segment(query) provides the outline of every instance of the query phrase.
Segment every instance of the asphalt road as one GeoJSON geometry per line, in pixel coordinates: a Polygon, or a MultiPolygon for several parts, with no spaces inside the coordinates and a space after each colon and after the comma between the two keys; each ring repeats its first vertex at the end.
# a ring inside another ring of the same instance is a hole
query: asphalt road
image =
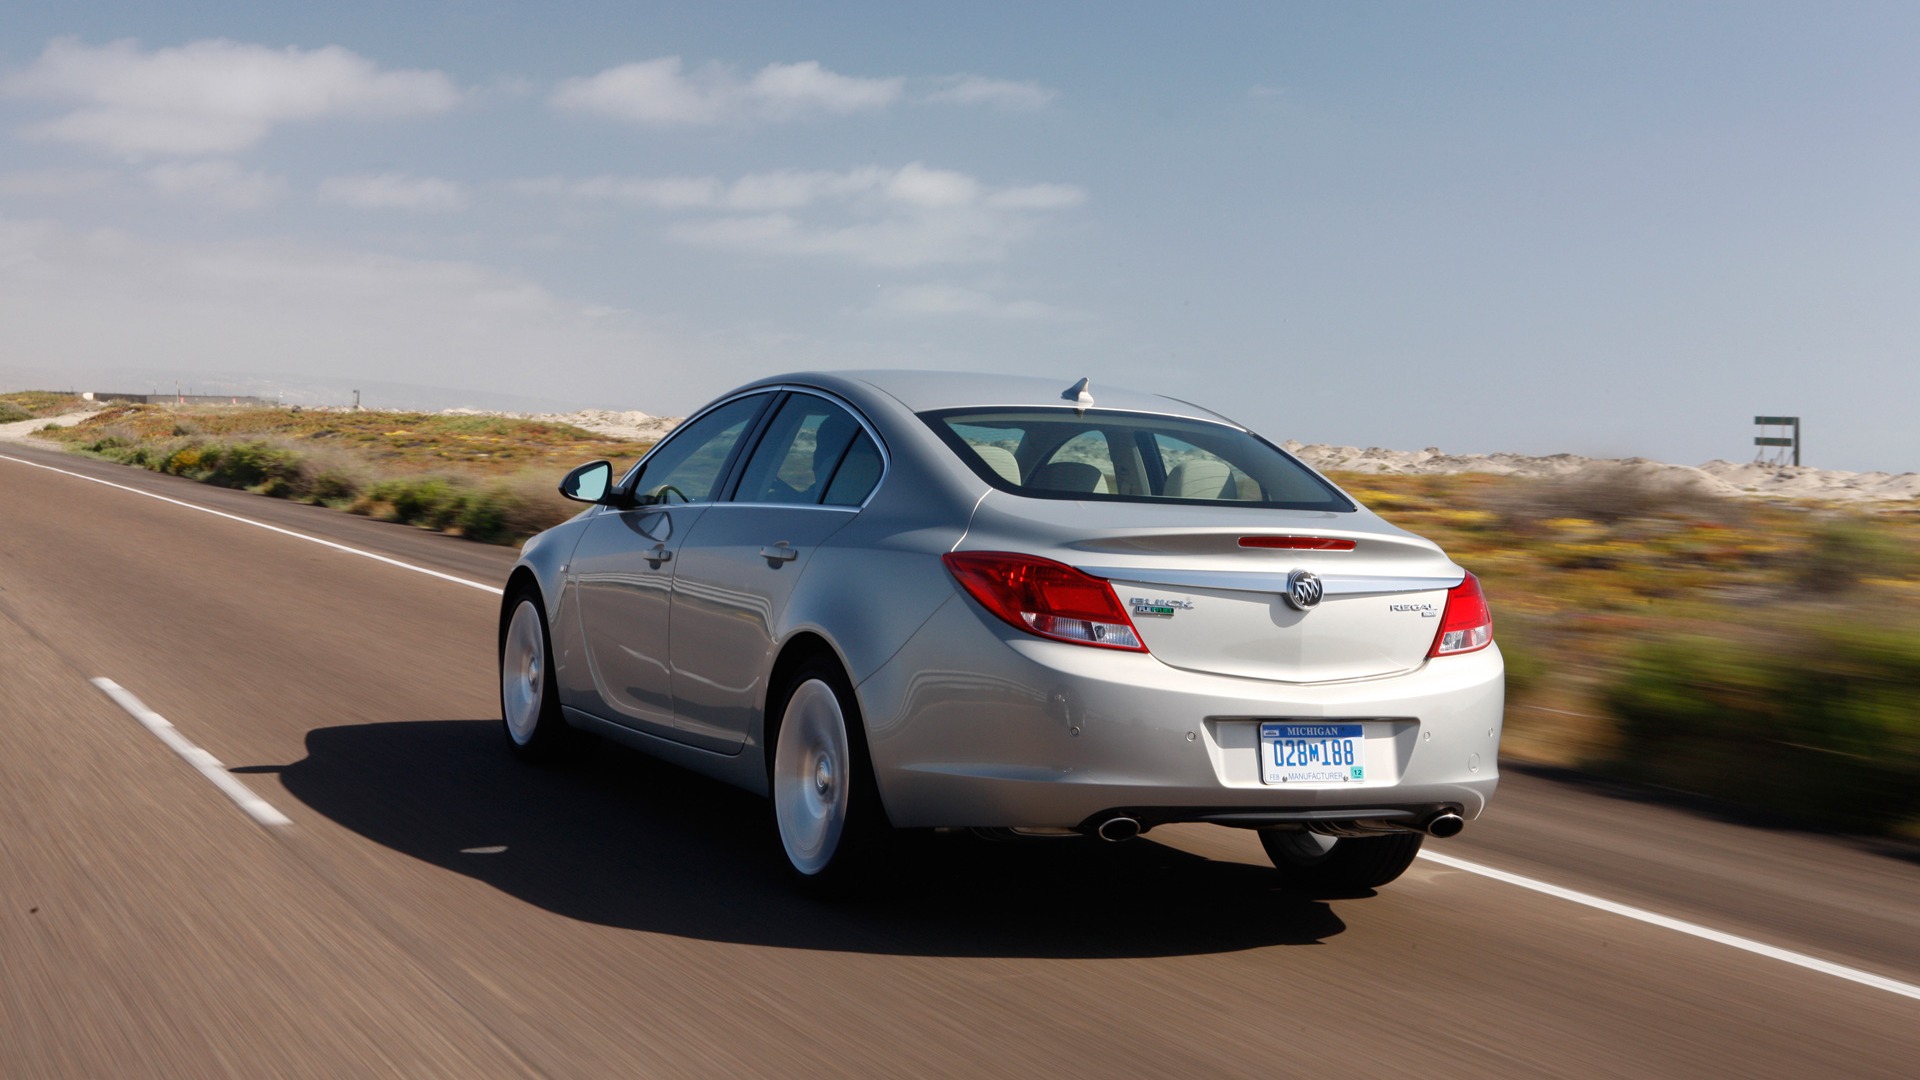
{"type": "Polygon", "coordinates": [[[911,850],[881,894],[843,907],[800,899],[783,884],[759,801],[608,745],[561,769],[521,766],[499,747],[493,661],[496,596],[472,587],[23,463],[36,461],[491,585],[502,578],[510,552],[23,447],[0,446],[0,1077],[526,1076],[1329,1076],[1914,1077],[1920,1062],[1920,858],[1911,850],[1755,827],[1603,785],[1509,769],[1488,818],[1428,850],[1732,936],[1702,937],[1428,859],[1376,896],[1320,902],[1279,892],[1252,835],[1201,826],[1166,828],[1124,845],[936,838],[911,850]],[[263,826],[92,683],[120,684],[291,822],[263,826]]]}

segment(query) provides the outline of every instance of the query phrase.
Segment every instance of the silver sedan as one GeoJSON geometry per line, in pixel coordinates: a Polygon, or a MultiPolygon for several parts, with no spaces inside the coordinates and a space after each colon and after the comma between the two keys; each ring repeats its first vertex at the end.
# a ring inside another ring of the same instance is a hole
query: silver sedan
{"type": "Polygon", "coordinates": [[[501,697],[507,745],[524,758],[550,757],[582,729],[771,797],[774,832],[798,881],[831,892],[863,879],[897,829],[960,828],[1126,839],[1162,824],[1195,821],[1256,830],[1278,870],[1299,890],[1350,891],[1381,886],[1407,869],[1426,836],[1449,837],[1482,813],[1495,787],[1505,677],[1480,584],[1429,541],[1386,523],[1290,454],[1216,412],[1166,397],[1046,379],[915,372],[787,375],[743,386],[693,415],[621,478],[603,460],[573,470],[560,489],[587,509],[528,541],[507,583],[500,622],[501,697]]]}

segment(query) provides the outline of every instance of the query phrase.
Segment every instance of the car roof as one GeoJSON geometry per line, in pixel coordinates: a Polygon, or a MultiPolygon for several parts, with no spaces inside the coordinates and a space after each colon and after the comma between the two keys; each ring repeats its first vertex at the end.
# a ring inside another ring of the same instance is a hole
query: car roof
{"type": "MultiPolygon", "coordinates": [[[[1072,407],[1081,376],[1048,377],[923,370],[862,370],[850,371],[797,373],[763,381],[767,383],[805,383],[828,389],[846,389],[848,383],[861,384],[891,396],[915,413],[956,408],[1036,407],[1047,408],[1072,407]]],[[[1164,414],[1241,425],[1207,408],[1165,396],[1089,381],[1094,408],[1164,414]]]]}

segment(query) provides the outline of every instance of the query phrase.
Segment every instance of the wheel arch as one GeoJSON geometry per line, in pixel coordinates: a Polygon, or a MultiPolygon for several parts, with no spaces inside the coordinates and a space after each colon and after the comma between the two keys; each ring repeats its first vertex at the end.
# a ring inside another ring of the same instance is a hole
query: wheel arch
{"type": "Polygon", "coordinates": [[[826,659],[838,668],[852,695],[858,721],[857,729],[849,732],[850,737],[857,738],[864,747],[870,745],[867,723],[867,710],[848,660],[828,638],[813,629],[797,631],[782,644],[766,679],[755,728],[750,734],[750,745],[757,748],[761,756],[760,776],[770,785],[774,756],[773,741],[777,724],[774,712],[782,702],[783,694],[794,674],[811,660],[826,659]]]}
{"type": "Polygon", "coordinates": [[[514,568],[503,588],[497,628],[497,641],[503,646],[515,603],[523,591],[531,591],[550,622],[552,613],[547,610],[547,601],[537,576],[528,566],[521,565],[514,568]]]}
{"type": "MultiPolygon", "coordinates": [[[[772,714],[788,682],[803,665],[814,658],[826,658],[836,664],[852,685],[851,669],[846,660],[827,638],[813,630],[803,630],[792,635],[780,648],[764,685],[755,740],[770,769],[772,758],[770,738],[774,724],[772,714]]],[[[865,709],[861,708],[863,729],[865,709]]]]}

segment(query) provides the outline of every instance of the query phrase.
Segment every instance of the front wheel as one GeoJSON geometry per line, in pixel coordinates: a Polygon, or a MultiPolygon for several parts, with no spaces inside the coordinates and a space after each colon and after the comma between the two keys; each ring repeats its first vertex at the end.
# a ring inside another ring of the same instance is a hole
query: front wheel
{"type": "Polygon", "coordinates": [[[804,664],[788,682],[778,702],[770,776],[774,823],[788,866],[803,888],[824,895],[842,895],[865,883],[890,832],[874,783],[857,705],[845,674],[831,660],[817,659],[804,664]]]}
{"type": "Polygon", "coordinates": [[[1425,839],[1420,833],[1404,832],[1365,837],[1330,837],[1303,830],[1261,829],[1259,835],[1263,847],[1288,887],[1310,894],[1351,894],[1377,888],[1396,880],[1412,864],[1425,839]]]}
{"type": "Polygon", "coordinates": [[[569,730],[561,715],[546,622],[537,594],[525,589],[516,596],[502,632],[500,644],[501,715],[509,749],[517,756],[527,760],[549,760],[559,756],[568,739],[569,730]]]}

